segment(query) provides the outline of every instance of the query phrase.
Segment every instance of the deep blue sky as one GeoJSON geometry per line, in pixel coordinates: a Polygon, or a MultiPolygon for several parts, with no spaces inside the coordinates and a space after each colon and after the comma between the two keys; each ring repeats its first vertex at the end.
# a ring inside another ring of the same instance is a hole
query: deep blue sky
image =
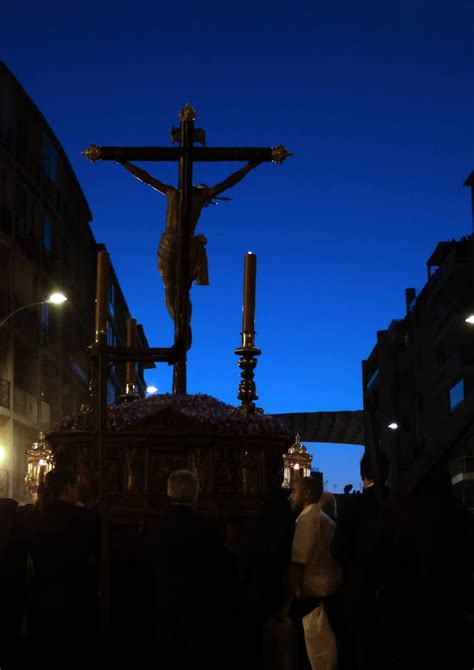
{"type": "MultiPolygon", "coordinates": [[[[211,286],[192,289],[194,345],[189,357],[189,391],[208,393],[234,403],[239,376],[232,350],[239,344],[243,253],[249,249],[258,253],[257,340],[263,351],[257,370],[258,392],[266,412],[351,409],[361,408],[361,361],[372,350],[376,332],[404,313],[404,288],[424,285],[426,260],[439,239],[450,239],[470,232],[469,197],[461,182],[474,167],[474,2],[404,0],[399,3],[265,0],[235,3],[197,2],[21,2],[5,0],[0,25],[0,54],[47,118],[69,156],[91,206],[95,237],[109,248],[132,313],[143,323],[151,343],[158,346],[171,343],[172,326],[164,307],[162,283],[156,269],[156,249],[164,222],[165,200],[113,164],[90,165],[79,153],[89,144],[169,144],[169,128],[178,123],[177,112],[187,99],[198,109],[198,125],[206,129],[208,145],[285,145],[296,154],[283,166],[264,164],[231,192],[231,202],[205,210],[198,229],[207,235],[211,286]]],[[[317,445],[315,463],[324,470],[331,486],[357,480],[358,447],[317,445]]],[[[195,180],[213,184],[238,166],[223,164],[196,168],[195,180]]],[[[170,369],[161,367],[148,379],[164,391],[170,389],[170,369]]],[[[147,164],[148,169],[165,180],[176,180],[175,166],[147,164]]]]}

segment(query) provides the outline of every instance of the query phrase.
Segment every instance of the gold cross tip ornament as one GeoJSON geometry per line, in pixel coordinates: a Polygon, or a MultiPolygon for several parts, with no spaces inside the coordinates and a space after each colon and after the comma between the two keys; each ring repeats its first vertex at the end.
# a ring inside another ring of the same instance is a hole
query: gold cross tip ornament
{"type": "Polygon", "coordinates": [[[91,144],[86,150],[82,152],[82,156],[83,155],[88,158],[91,162],[96,162],[101,160],[101,147],[98,146],[94,144],[91,144]]]}
{"type": "Polygon", "coordinates": [[[181,121],[193,121],[196,119],[197,113],[195,109],[191,106],[189,102],[187,102],[185,106],[180,110],[179,115],[178,115],[181,121]]]}
{"type": "Polygon", "coordinates": [[[272,149],[272,162],[280,164],[284,162],[286,158],[293,155],[292,153],[287,151],[287,150],[284,146],[280,144],[272,149]]]}

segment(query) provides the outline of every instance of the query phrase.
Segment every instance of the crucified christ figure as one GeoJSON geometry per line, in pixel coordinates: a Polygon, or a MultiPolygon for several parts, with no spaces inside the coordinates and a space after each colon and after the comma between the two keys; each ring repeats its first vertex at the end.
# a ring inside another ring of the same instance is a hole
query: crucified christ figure
{"type": "MultiPolygon", "coordinates": [[[[165,285],[166,306],[171,317],[175,321],[176,279],[177,257],[177,229],[179,214],[179,189],[163,183],[144,170],[127,161],[119,162],[132,174],[141,181],[149,185],[167,198],[166,226],[159,244],[158,253],[158,268],[165,285]]],[[[205,247],[207,240],[203,234],[194,235],[202,209],[213,203],[213,199],[242,180],[251,171],[260,163],[249,163],[244,167],[230,175],[226,180],[211,187],[204,184],[193,186],[191,202],[191,227],[189,273],[189,290],[194,280],[199,285],[209,285],[207,254],[205,247]]],[[[188,349],[191,345],[191,329],[188,323],[188,349]]],[[[188,313],[191,319],[191,304],[189,300],[188,313]]]]}

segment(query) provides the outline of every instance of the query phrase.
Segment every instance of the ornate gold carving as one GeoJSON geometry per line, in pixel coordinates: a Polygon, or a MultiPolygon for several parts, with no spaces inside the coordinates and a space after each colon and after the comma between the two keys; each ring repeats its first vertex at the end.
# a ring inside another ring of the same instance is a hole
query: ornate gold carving
{"type": "Polygon", "coordinates": [[[196,110],[187,102],[185,106],[181,109],[179,113],[179,117],[182,122],[185,121],[194,121],[197,115],[196,110]]]}
{"type": "Polygon", "coordinates": [[[198,477],[200,485],[200,495],[205,496],[210,495],[212,490],[212,459],[211,452],[208,450],[196,448],[191,456],[191,462],[190,467],[195,472],[198,477]]]}
{"type": "Polygon", "coordinates": [[[101,160],[101,147],[98,146],[94,144],[91,144],[83,153],[82,151],[82,155],[86,156],[91,162],[96,162],[100,160],[101,160]]]}
{"type": "Polygon", "coordinates": [[[260,476],[259,459],[259,455],[254,452],[245,451],[241,457],[241,478],[242,492],[245,496],[250,497],[257,496],[259,492],[259,488],[258,483],[260,476]]]}
{"type": "Polygon", "coordinates": [[[282,144],[272,148],[272,162],[279,163],[277,164],[282,164],[286,158],[293,155],[292,153],[288,152],[286,148],[282,144]]]}

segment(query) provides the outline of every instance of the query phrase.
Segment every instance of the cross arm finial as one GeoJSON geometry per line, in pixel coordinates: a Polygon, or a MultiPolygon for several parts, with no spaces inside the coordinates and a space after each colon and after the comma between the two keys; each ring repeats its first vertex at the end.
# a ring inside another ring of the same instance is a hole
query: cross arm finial
{"type": "Polygon", "coordinates": [[[179,113],[179,117],[181,121],[194,121],[197,115],[196,110],[191,106],[189,102],[187,102],[185,106],[181,109],[179,113]]]}
{"type": "Polygon", "coordinates": [[[100,160],[101,160],[101,148],[94,144],[91,144],[85,151],[81,152],[84,156],[88,158],[91,162],[96,162],[100,160]]]}
{"type": "Polygon", "coordinates": [[[282,164],[286,158],[293,155],[290,151],[289,153],[286,148],[282,144],[272,148],[272,162],[279,163],[277,164],[282,164]]]}

